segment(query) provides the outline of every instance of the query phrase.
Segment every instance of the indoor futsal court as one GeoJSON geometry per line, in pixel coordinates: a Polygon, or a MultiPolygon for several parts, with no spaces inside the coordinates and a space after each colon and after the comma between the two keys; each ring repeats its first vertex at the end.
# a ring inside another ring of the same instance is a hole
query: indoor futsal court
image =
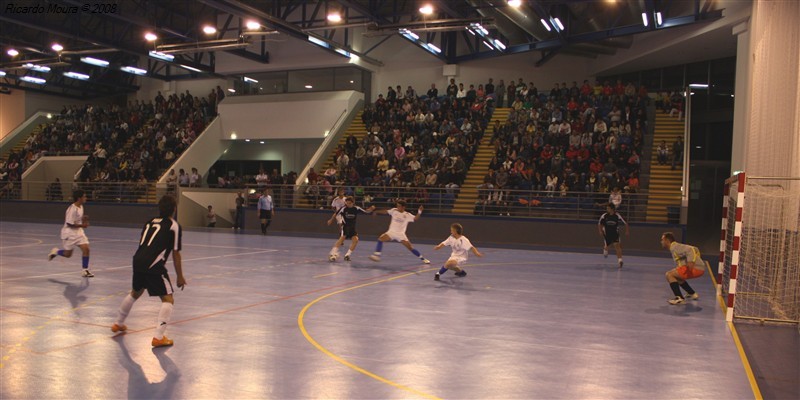
{"type": "MultiPolygon", "coordinates": [[[[131,260],[141,230],[134,228],[91,227],[87,232],[91,243],[91,269],[97,277],[81,278],[79,255],[47,262],[48,250],[59,243],[59,225],[3,222],[0,231],[2,361],[0,398],[90,398],[329,399],[474,398],[511,399],[673,399],[678,398],[745,399],[754,397],[744,366],[715,297],[712,281],[707,275],[692,282],[701,298],[681,307],[671,306],[665,301],[672,296],[663,274],[674,265],[667,251],[646,256],[624,255],[625,266],[619,271],[614,256],[604,259],[598,242],[597,254],[502,249],[475,244],[486,257],[470,257],[467,278],[456,278],[450,270],[438,283],[432,277],[450,253],[448,248],[434,252],[431,242],[415,246],[433,263],[425,266],[398,243],[387,243],[380,264],[368,260],[376,238],[364,236],[351,262],[328,263],[326,256],[336,237],[308,238],[232,234],[229,230],[184,231],[182,255],[187,287],[175,294],[175,309],[166,334],[176,342],[173,347],[152,349],[150,344],[160,300],[144,295],[134,306],[126,322],[129,332],[115,335],[110,330],[122,298],[130,288],[131,260]]],[[[175,276],[171,260],[168,265],[174,284],[175,276]]]]}

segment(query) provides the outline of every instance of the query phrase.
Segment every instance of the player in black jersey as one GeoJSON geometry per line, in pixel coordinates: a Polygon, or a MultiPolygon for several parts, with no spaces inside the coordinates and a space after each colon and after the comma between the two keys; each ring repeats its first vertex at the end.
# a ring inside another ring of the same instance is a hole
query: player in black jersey
{"type": "Polygon", "coordinates": [[[620,225],[624,225],[626,236],[629,236],[629,229],[628,225],[622,216],[616,212],[616,208],[612,202],[607,205],[607,212],[602,215],[598,223],[598,232],[604,239],[604,244],[603,253],[604,257],[608,257],[608,247],[611,243],[614,245],[618,259],[619,268],[623,267],[622,251],[619,232],[620,225]]]}
{"type": "Polygon", "coordinates": [[[350,261],[350,256],[355,249],[358,243],[358,235],[356,231],[356,223],[358,214],[370,214],[376,207],[372,206],[366,210],[354,205],[354,199],[351,195],[345,198],[345,204],[343,208],[338,209],[328,221],[328,225],[332,225],[337,219],[337,215],[342,222],[340,236],[329,254],[329,261],[334,262],[338,257],[339,252],[338,249],[343,244],[346,239],[351,239],[351,244],[344,258],[345,261],[350,261]]]}
{"type": "Polygon", "coordinates": [[[142,230],[139,246],[133,257],[133,269],[132,290],[120,305],[117,321],[111,327],[112,332],[121,332],[127,329],[124,322],[134,303],[143,293],[146,288],[150,296],[159,296],[162,302],[154,337],[151,342],[153,347],[171,346],[174,342],[163,334],[171,317],[174,302],[172,285],[166,267],[166,262],[172,252],[174,266],[177,277],[177,285],[182,291],[186,284],[183,274],[180,254],[182,231],[177,221],[173,218],[176,208],[176,199],[171,195],[165,195],[158,202],[160,217],[152,219],[145,224],[142,230]]]}

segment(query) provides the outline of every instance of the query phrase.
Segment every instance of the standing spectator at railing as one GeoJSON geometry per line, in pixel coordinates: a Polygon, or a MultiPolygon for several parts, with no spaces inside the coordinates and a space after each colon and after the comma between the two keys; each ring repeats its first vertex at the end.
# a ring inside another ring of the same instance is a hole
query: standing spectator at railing
{"type": "Polygon", "coordinates": [[[189,186],[192,187],[200,187],[201,185],[201,177],[198,172],[197,168],[193,167],[191,169],[191,173],[189,177],[189,186]]]}
{"type": "Polygon", "coordinates": [[[260,168],[258,173],[255,178],[256,183],[257,187],[257,191],[260,193],[261,192],[268,186],[269,182],[269,177],[263,168],[260,168]]]}
{"type": "Polygon", "coordinates": [[[395,90],[396,94],[396,103],[399,104],[403,104],[403,103],[405,99],[404,93],[402,89],[401,85],[397,85],[395,90]]]}
{"type": "Polygon", "coordinates": [[[463,83],[459,83],[458,86],[458,90],[455,97],[458,100],[465,98],[466,98],[467,94],[467,92],[464,87],[464,85],[463,83]]]}
{"type": "Polygon", "coordinates": [[[209,172],[206,179],[207,186],[210,188],[216,187],[218,183],[218,177],[215,169],[212,168],[209,172]]]}
{"type": "Polygon", "coordinates": [[[455,83],[455,79],[451,78],[448,86],[446,92],[447,96],[451,99],[452,99],[456,98],[459,88],[455,83]]]}
{"type": "Polygon", "coordinates": [[[180,168],[182,169],[179,169],[178,182],[179,186],[184,187],[188,187],[189,185],[189,177],[186,173],[184,169],[180,168]]]}
{"type": "Polygon", "coordinates": [[[431,88],[426,92],[428,99],[433,99],[438,97],[438,90],[435,85],[435,83],[431,83],[431,88]]]}
{"type": "Polygon", "coordinates": [[[411,85],[410,84],[406,90],[404,98],[408,100],[413,101],[417,99],[417,94],[415,90],[413,89],[411,85]]]}
{"type": "Polygon", "coordinates": [[[504,81],[501,78],[500,81],[494,89],[495,97],[495,107],[503,107],[504,103],[503,101],[506,96],[506,85],[504,81]]]}
{"type": "Polygon", "coordinates": [[[175,173],[174,169],[171,169],[166,179],[167,193],[168,194],[174,195],[176,192],[176,190],[178,182],[178,178],[175,173]]]}

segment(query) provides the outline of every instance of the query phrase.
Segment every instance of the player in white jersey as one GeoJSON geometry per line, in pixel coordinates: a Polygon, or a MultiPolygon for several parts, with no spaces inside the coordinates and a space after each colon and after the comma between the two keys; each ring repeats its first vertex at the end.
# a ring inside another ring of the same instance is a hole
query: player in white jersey
{"type": "Polygon", "coordinates": [[[407,225],[418,220],[422,216],[423,206],[419,207],[418,212],[416,216],[406,211],[405,207],[407,203],[403,200],[397,200],[395,209],[375,211],[378,214],[389,214],[392,218],[388,231],[379,236],[375,252],[368,257],[375,262],[380,261],[381,253],[384,241],[385,242],[394,240],[402,244],[425,264],[430,264],[430,261],[423,257],[419,251],[413,248],[406,234],[407,225]]]}
{"type": "Polygon", "coordinates": [[[453,269],[457,277],[463,277],[467,275],[466,271],[461,267],[466,263],[470,250],[478,257],[484,256],[472,244],[468,238],[463,235],[463,226],[457,223],[453,223],[450,228],[451,234],[447,239],[435,247],[434,250],[438,250],[445,246],[451,246],[452,251],[450,257],[435,275],[434,280],[439,281],[441,275],[445,273],[449,269],[453,269]]]}
{"type": "MultiPolygon", "coordinates": [[[[335,214],[344,207],[346,206],[345,189],[340,187],[337,191],[337,196],[332,200],[331,204],[331,208],[335,214]]],[[[340,215],[336,215],[336,220],[337,224],[341,227],[344,221],[340,215]]]]}
{"type": "Polygon", "coordinates": [[[73,198],[74,202],[68,208],[65,215],[65,222],[61,230],[62,250],[56,247],[52,248],[47,259],[52,261],[56,256],[60,256],[68,258],[72,256],[73,250],[76,247],[80,248],[82,253],[82,277],[95,277],[89,269],[89,258],[90,254],[89,241],[84,232],[84,228],[89,227],[88,216],[84,215],[83,204],[87,203],[87,198],[85,194],[82,190],[76,190],[73,194],[73,198]]]}

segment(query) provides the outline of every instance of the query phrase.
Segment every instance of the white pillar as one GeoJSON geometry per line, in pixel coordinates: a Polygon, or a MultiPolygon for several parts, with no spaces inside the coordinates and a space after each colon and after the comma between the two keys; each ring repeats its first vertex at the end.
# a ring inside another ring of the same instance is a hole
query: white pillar
{"type": "Polygon", "coordinates": [[[733,126],[731,165],[731,175],[736,171],[743,171],[745,167],[745,162],[746,134],[749,124],[749,88],[749,74],[751,58],[750,55],[750,32],[749,27],[750,21],[748,20],[734,26],[732,30],[733,35],[737,35],[737,49],[736,72],[733,126]]]}

